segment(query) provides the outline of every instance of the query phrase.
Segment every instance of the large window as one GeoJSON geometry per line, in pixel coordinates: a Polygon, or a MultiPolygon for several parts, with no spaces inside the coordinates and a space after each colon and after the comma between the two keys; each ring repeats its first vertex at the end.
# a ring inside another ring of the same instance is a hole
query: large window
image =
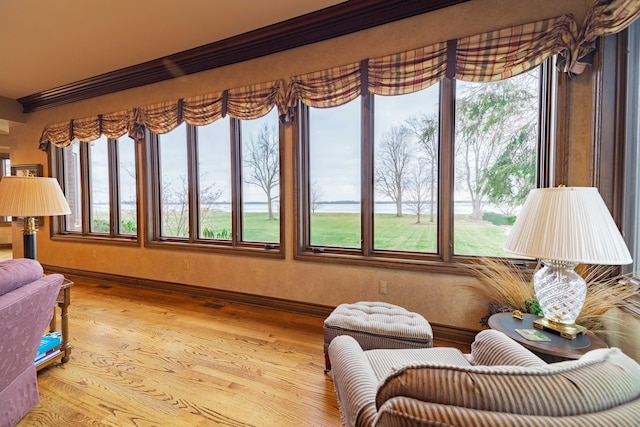
{"type": "Polygon", "coordinates": [[[511,256],[502,249],[509,228],[531,189],[535,187],[536,167],[536,151],[538,143],[539,89],[539,71],[535,70],[506,80],[489,83],[456,82],[455,142],[454,237],[454,253],[462,255],[511,256]]]}
{"type": "Polygon", "coordinates": [[[95,140],[87,143],[74,140],[64,148],[52,148],[52,164],[71,209],[71,214],[59,217],[55,223],[55,233],[59,235],[80,236],[87,236],[99,238],[116,238],[124,240],[137,240],[137,213],[138,209],[136,154],[135,142],[127,136],[116,139],[109,139],[103,136],[95,140]]]}
{"type": "Polygon", "coordinates": [[[361,161],[360,110],[358,102],[353,101],[340,107],[325,109],[311,108],[309,114],[309,125],[311,129],[311,135],[309,139],[309,193],[310,239],[312,245],[322,247],[327,246],[336,247],[359,248],[361,240],[360,214],[361,210],[361,161]],[[341,224],[337,230],[331,226],[337,223],[341,224]]]}
{"type": "Polygon", "coordinates": [[[204,126],[192,126],[184,123],[166,134],[157,135],[149,133],[148,160],[151,165],[149,179],[152,196],[150,200],[150,223],[149,238],[150,242],[196,245],[205,248],[238,248],[268,250],[279,249],[281,232],[280,191],[280,131],[277,113],[275,109],[263,117],[252,120],[240,120],[227,117],[204,126]]]}
{"type": "Polygon", "coordinates": [[[64,148],[52,147],[53,173],[60,181],[72,213],[57,219],[54,234],[61,236],[138,240],[138,211],[142,209],[147,219],[144,233],[148,246],[170,244],[174,248],[196,246],[201,249],[238,248],[280,256],[280,244],[282,232],[280,191],[281,173],[281,130],[276,108],[267,114],[254,120],[242,120],[226,117],[202,126],[194,126],[184,123],[167,133],[157,134],[147,131],[143,142],[146,176],[144,182],[144,199],[139,197],[137,189],[141,185],[137,171],[136,142],[127,136],[114,140],[103,136],[91,142],[73,141],[64,148]]]}
{"type": "MultiPolygon", "coordinates": [[[[0,179],[2,177],[11,175],[11,168],[10,159],[8,154],[0,153],[0,179]]],[[[11,217],[4,216],[0,216],[0,224],[11,224],[11,217]]]]}
{"type": "Polygon", "coordinates": [[[470,256],[509,256],[502,248],[511,225],[530,190],[535,187],[539,171],[548,169],[548,159],[539,156],[541,117],[550,117],[541,111],[549,107],[541,102],[541,71],[540,67],[522,75],[493,83],[474,83],[446,80],[425,90],[398,96],[375,96],[366,92],[358,100],[336,107],[319,109],[302,106],[300,115],[299,184],[299,257],[346,257],[351,260],[420,264],[455,260],[470,256]]]}

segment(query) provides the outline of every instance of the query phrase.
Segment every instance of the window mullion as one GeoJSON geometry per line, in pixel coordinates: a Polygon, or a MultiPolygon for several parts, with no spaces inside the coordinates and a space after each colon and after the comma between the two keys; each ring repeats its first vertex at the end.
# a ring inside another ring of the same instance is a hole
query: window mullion
{"type": "Polygon", "coordinates": [[[374,199],[374,179],[373,175],[374,161],[374,130],[373,132],[374,96],[368,92],[361,94],[361,109],[362,121],[361,140],[362,172],[361,181],[361,250],[365,256],[370,256],[374,249],[374,223],[373,215],[374,211],[373,207],[374,199]]]}
{"type": "Polygon", "coordinates": [[[195,126],[187,125],[187,170],[189,218],[189,241],[193,242],[198,239],[200,235],[199,212],[199,200],[198,163],[197,152],[198,154],[197,139],[197,134],[195,126]]]}
{"type": "Polygon", "coordinates": [[[145,159],[148,166],[148,171],[147,192],[148,196],[146,199],[148,213],[146,222],[151,226],[147,226],[146,240],[150,241],[158,239],[161,235],[162,226],[161,203],[161,185],[160,146],[158,136],[146,130],[145,133],[145,139],[146,143],[144,147],[146,154],[145,159]]]}
{"type": "Polygon", "coordinates": [[[90,181],[90,154],[89,143],[82,142],[79,146],[80,148],[80,182],[81,194],[80,201],[81,199],[82,222],[82,234],[87,236],[91,231],[92,216],[90,206],[91,208],[90,181]]]}
{"type": "Polygon", "coordinates": [[[541,188],[546,188],[552,186],[553,180],[553,176],[552,159],[554,147],[554,137],[553,128],[555,111],[554,110],[555,89],[554,85],[556,81],[554,74],[559,72],[553,63],[553,59],[549,58],[541,65],[540,72],[540,109],[538,121],[538,132],[536,180],[536,187],[541,188]]]}
{"type": "Polygon", "coordinates": [[[453,222],[454,208],[453,210],[455,147],[455,101],[456,97],[455,88],[455,80],[443,79],[440,84],[439,143],[438,163],[439,163],[438,209],[438,252],[445,263],[451,261],[454,247],[453,222]]]}
{"type": "Polygon", "coordinates": [[[230,128],[231,176],[231,190],[232,194],[231,198],[232,212],[232,245],[237,246],[243,240],[242,231],[242,165],[241,136],[240,121],[234,118],[230,118],[230,128]]]}
{"type": "Polygon", "coordinates": [[[120,234],[119,226],[120,224],[119,199],[119,188],[118,184],[119,180],[118,155],[118,141],[116,140],[108,139],[108,176],[109,206],[110,230],[110,238],[120,234]]]}
{"type": "Polygon", "coordinates": [[[295,204],[296,214],[296,224],[297,236],[295,236],[299,253],[303,252],[311,246],[311,231],[310,218],[312,209],[311,204],[310,153],[310,129],[311,125],[310,120],[309,107],[299,102],[296,115],[296,119],[293,124],[294,130],[294,134],[297,139],[294,144],[297,150],[294,154],[296,161],[294,187],[294,194],[298,197],[295,204]]]}

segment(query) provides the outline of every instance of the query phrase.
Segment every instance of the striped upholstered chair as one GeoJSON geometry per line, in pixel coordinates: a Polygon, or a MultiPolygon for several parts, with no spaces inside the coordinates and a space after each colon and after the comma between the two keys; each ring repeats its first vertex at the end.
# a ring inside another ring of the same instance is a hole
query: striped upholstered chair
{"type": "Polygon", "coordinates": [[[343,421],[346,426],[455,426],[464,427],[485,426],[552,427],[593,426],[640,426],[640,365],[616,348],[593,350],[578,360],[548,364],[502,333],[494,330],[485,330],[477,335],[468,356],[452,348],[362,350],[355,339],[349,336],[335,337],[329,347],[334,385],[343,421]]]}

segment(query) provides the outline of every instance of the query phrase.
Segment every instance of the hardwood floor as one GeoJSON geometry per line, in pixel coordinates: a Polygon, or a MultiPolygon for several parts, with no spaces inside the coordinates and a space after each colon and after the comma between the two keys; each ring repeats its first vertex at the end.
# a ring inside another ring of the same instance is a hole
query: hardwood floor
{"type": "Polygon", "coordinates": [[[13,253],[11,248],[0,248],[0,261],[3,261],[8,260],[13,258],[13,253]]]}
{"type": "Polygon", "coordinates": [[[49,366],[38,373],[38,379],[41,401],[17,426],[234,426],[341,426],[331,378],[324,374],[322,318],[276,311],[269,309],[79,278],[69,277],[74,282],[70,312],[70,332],[73,351],[69,363],[49,366]]]}

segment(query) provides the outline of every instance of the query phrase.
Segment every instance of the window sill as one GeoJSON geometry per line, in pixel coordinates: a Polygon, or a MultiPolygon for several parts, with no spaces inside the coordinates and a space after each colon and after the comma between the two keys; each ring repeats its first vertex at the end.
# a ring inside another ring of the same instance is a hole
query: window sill
{"type": "Polygon", "coordinates": [[[178,250],[215,253],[221,254],[232,255],[251,256],[265,258],[269,258],[284,259],[284,251],[280,245],[270,244],[259,244],[255,243],[249,244],[245,244],[241,246],[231,246],[231,242],[227,245],[208,243],[196,243],[184,242],[173,240],[167,241],[151,241],[145,242],[145,247],[150,249],[171,250],[178,250]]]}

